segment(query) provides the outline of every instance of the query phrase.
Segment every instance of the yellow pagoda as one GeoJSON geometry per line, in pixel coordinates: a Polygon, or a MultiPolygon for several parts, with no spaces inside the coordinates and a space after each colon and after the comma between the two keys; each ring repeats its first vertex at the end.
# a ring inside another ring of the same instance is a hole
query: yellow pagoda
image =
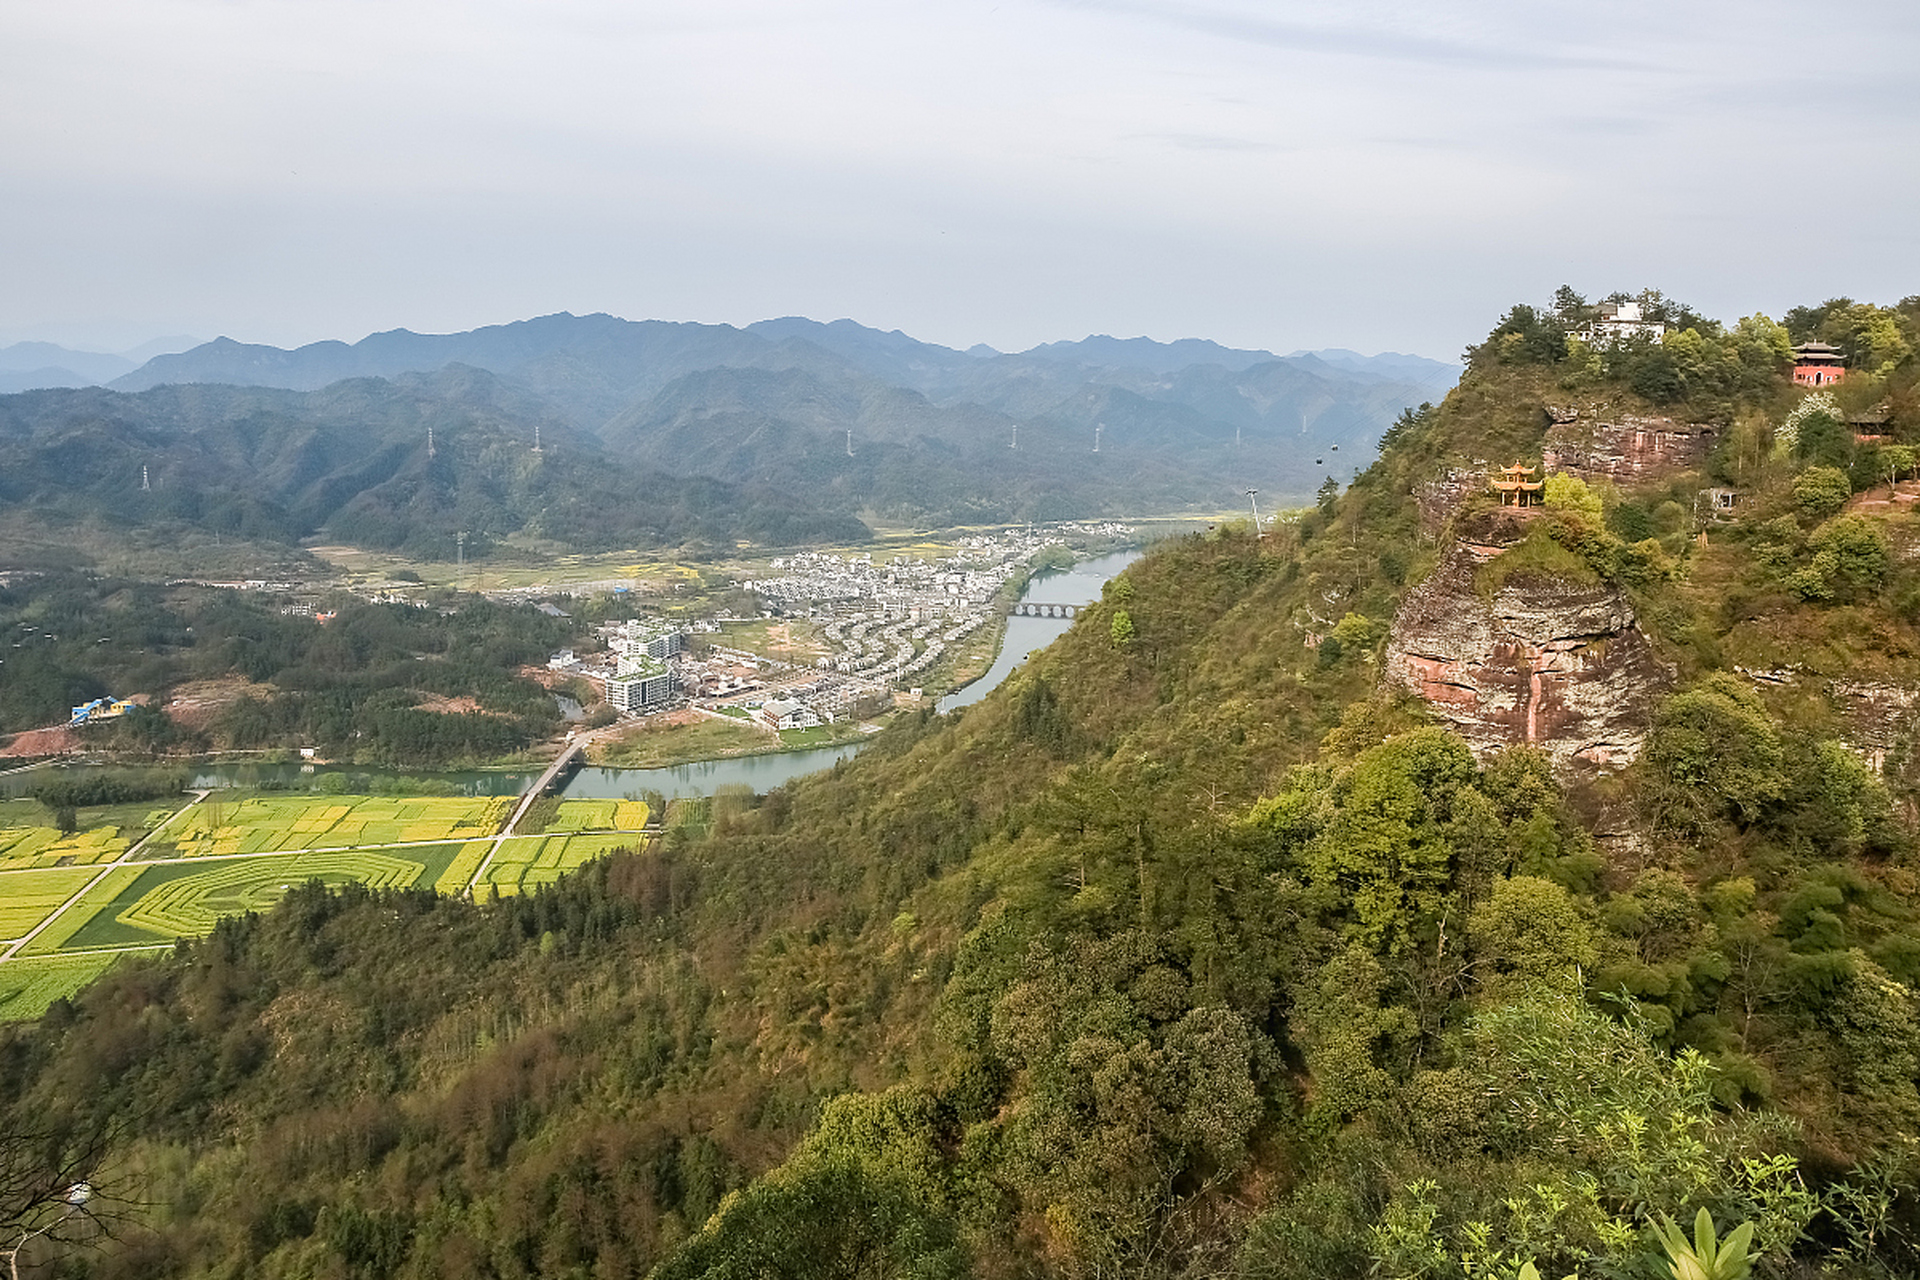
{"type": "Polygon", "coordinates": [[[1544,481],[1531,479],[1539,469],[1517,463],[1499,469],[1499,478],[1490,479],[1489,484],[1499,494],[1500,506],[1528,507],[1542,505],[1544,481]]]}

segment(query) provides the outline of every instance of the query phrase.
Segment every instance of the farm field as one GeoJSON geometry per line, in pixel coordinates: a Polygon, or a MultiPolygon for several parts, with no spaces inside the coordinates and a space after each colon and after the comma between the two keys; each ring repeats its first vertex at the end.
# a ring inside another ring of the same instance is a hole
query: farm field
{"type": "Polygon", "coordinates": [[[37,1018],[57,999],[72,995],[92,981],[120,958],[117,953],[107,952],[80,955],[17,959],[0,966],[0,1022],[37,1018]]]}
{"type": "Polygon", "coordinates": [[[445,894],[464,893],[485,864],[481,892],[509,896],[535,888],[615,848],[636,846],[650,815],[647,804],[628,800],[547,801],[546,822],[503,842],[491,863],[486,860],[515,801],[504,798],[467,799],[270,794],[236,798],[215,793],[185,808],[151,806],[100,814],[114,819],[68,835],[42,823],[49,815],[24,803],[6,802],[0,825],[0,1021],[38,1016],[52,1000],[79,991],[125,951],[163,949],[178,938],[203,935],[223,916],[268,909],[290,888],[316,878],[333,885],[357,882],[376,888],[430,888],[445,894]],[[128,849],[165,823],[131,859],[128,849]],[[44,923],[30,944],[21,940],[44,923]]]}
{"type": "Polygon", "coordinates": [[[12,940],[23,936],[35,928],[62,903],[85,886],[97,872],[83,868],[64,868],[55,870],[21,871],[0,876],[0,940],[12,940]]]}
{"type": "Polygon", "coordinates": [[[490,890],[504,897],[532,891],[541,884],[552,882],[568,871],[616,849],[638,844],[638,835],[595,834],[575,835],[517,836],[504,842],[476,889],[476,896],[483,896],[490,890]]]}
{"type": "Polygon", "coordinates": [[[275,796],[254,796],[238,802],[223,802],[213,796],[175,822],[149,849],[167,851],[163,856],[196,857],[243,855],[306,849],[341,849],[456,840],[494,834],[513,805],[510,799],[275,796]]]}

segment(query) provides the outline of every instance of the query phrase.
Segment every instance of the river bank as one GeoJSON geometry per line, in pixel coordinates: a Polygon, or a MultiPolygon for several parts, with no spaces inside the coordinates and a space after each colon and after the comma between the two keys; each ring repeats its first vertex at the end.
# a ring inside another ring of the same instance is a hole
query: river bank
{"type": "MultiPolygon", "coordinates": [[[[164,766],[188,771],[190,788],[450,795],[481,797],[518,795],[540,776],[546,761],[531,759],[505,766],[417,772],[377,767],[302,761],[282,749],[256,759],[138,761],[140,767],[164,766]]],[[[780,742],[728,754],[679,759],[663,757],[637,767],[595,760],[577,771],[560,793],[569,799],[636,799],[652,794],[671,799],[710,795],[720,788],[745,786],[759,793],[856,755],[871,734],[824,744],[780,742]]],[[[1007,617],[995,660],[978,679],[940,698],[935,706],[943,714],[984,698],[1038,650],[1071,627],[1071,618],[1007,617]]],[[[1080,606],[1098,600],[1104,583],[1144,553],[1134,549],[1093,557],[1062,571],[1037,572],[1029,577],[1017,598],[1080,606]]],[[[34,777],[49,768],[101,768],[105,762],[53,761],[0,773],[0,797],[23,794],[34,777]]]]}

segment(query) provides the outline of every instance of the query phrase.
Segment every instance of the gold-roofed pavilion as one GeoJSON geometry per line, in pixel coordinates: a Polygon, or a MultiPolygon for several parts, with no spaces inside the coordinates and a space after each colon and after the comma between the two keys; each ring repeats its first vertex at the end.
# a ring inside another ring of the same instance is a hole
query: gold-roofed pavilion
{"type": "Polygon", "coordinates": [[[1543,500],[1544,481],[1531,479],[1539,469],[1517,462],[1511,465],[1500,468],[1498,478],[1489,478],[1489,485],[1499,494],[1501,506],[1529,507],[1540,505],[1543,500]]]}

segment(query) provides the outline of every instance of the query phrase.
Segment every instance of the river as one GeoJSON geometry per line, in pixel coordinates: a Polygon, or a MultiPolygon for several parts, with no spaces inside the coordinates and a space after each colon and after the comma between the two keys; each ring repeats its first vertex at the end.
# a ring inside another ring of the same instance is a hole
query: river
{"type": "MultiPolygon", "coordinates": [[[[808,750],[728,758],[654,769],[581,768],[574,773],[561,794],[575,799],[619,799],[653,791],[670,799],[708,795],[722,787],[743,785],[759,793],[828,767],[859,752],[862,742],[808,750]]],[[[1011,617],[996,661],[981,677],[937,702],[937,709],[944,713],[980,701],[1039,649],[1043,648],[1073,625],[1070,619],[1011,617]]],[[[191,787],[309,787],[319,772],[339,772],[373,778],[392,775],[392,771],[370,768],[315,766],[294,763],[194,765],[191,787]]],[[[1084,561],[1065,571],[1034,575],[1021,599],[1082,606],[1098,599],[1104,583],[1143,554],[1131,549],[1084,561]]],[[[484,770],[449,772],[434,775],[471,796],[519,795],[539,777],[540,769],[484,770]]],[[[31,772],[0,778],[0,795],[19,794],[35,774],[31,772]]]]}
{"type": "MultiPolygon", "coordinates": [[[[1006,633],[994,664],[981,677],[938,701],[937,710],[944,713],[977,702],[999,685],[1033,653],[1047,646],[1072,626],[1072,619],[1010,616],[1006,633]]],[[[1126,550],[1083,561],[1066,570],[1033,575],[1020,598],[1055,604],[1085,605],[1098,601],[1105,583],[1142,555],[1141,550],[1126,550]]]]}

